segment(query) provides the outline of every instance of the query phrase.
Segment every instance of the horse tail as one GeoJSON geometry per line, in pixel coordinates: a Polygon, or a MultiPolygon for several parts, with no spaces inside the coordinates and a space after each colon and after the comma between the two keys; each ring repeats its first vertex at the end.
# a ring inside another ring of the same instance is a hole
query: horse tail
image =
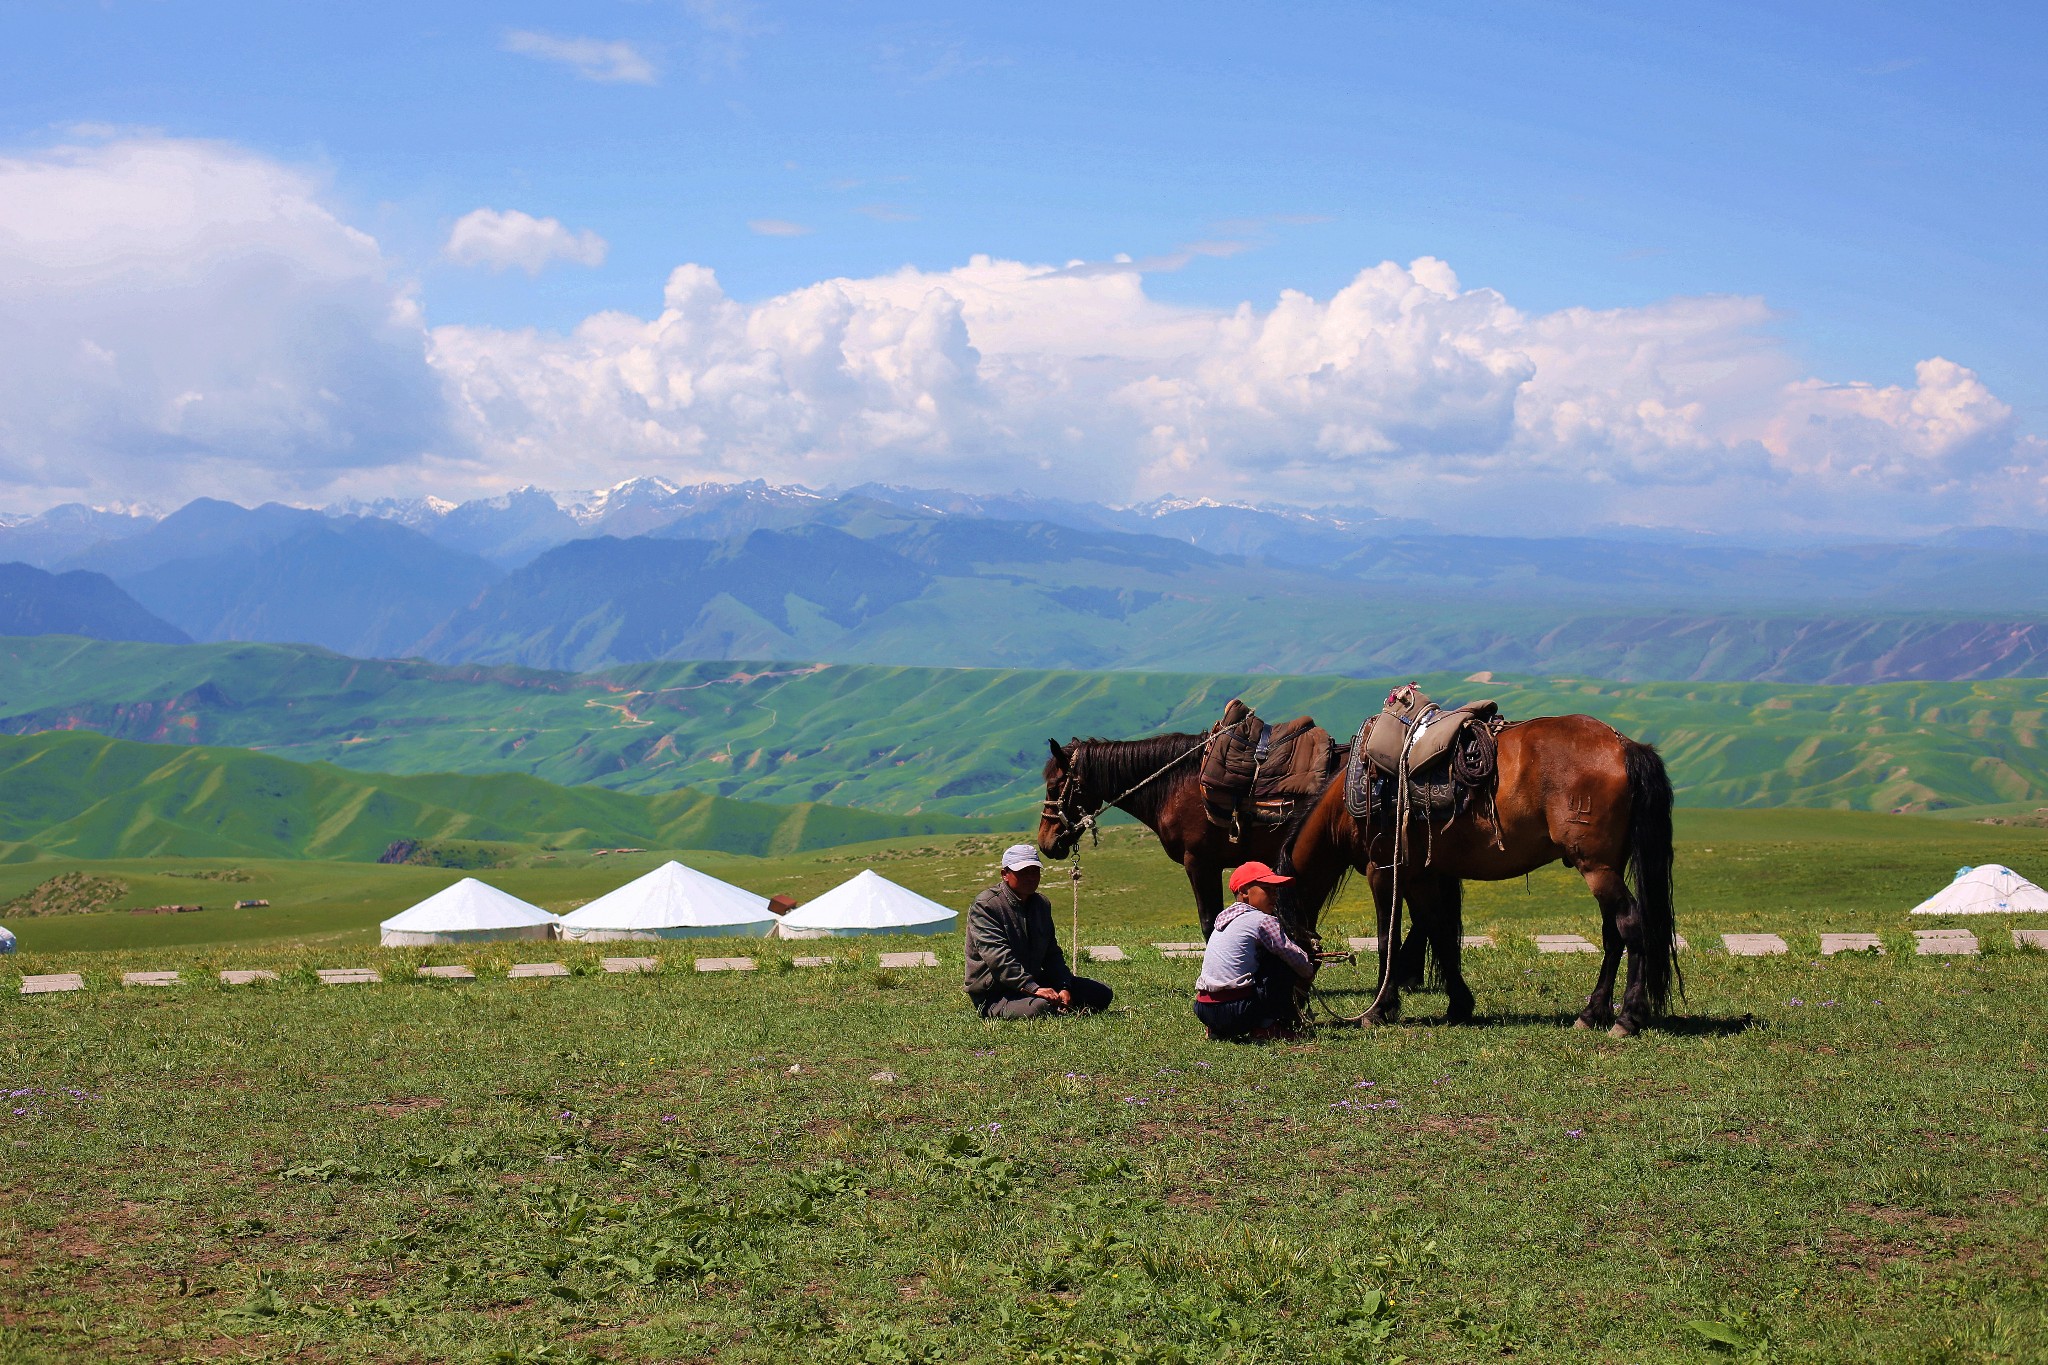
{"type": "Polygon", "coordinates": [[[1682,997],[1684,982],[1676,961],[1673,877],[1673,791],[1665,765],[1654,747],[1624,738],[1624,763],[1632,802],[1628,835],[1628,874],[1643,923],[1645,981],[1649,1007],[1656,1016],[1665,1013],[1674,981],[1682,997]]]}

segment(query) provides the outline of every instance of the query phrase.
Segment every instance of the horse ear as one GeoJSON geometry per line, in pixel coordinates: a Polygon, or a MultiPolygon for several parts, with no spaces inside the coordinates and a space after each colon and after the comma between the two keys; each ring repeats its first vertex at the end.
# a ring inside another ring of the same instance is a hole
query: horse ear
{"type": "Polygon", "coordinates": [[[1048,743],[1053,761],[1064,771],[1068,765],[1067,755],[1056,739],[1049,739],[1048,743]]]}

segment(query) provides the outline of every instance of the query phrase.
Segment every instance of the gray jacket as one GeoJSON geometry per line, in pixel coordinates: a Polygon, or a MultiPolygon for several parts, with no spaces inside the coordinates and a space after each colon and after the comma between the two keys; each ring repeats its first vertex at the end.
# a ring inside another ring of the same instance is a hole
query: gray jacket
{"type": "Polygon", "coordinates": [[[972,997],[1030,995],[1040,988],[1063,989],[1072,978],[1057,939],[1049,901],[1041,893],[1022,898],[1001,882],[980,894],[969,908],[965,938],[965,991],[972,997]]]}

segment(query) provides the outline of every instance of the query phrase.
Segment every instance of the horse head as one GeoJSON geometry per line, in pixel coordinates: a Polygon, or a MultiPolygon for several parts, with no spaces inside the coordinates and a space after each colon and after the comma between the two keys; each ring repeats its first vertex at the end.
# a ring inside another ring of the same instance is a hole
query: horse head
{"type": "Polygon", "coordinates": [[[1092,806],[1082,778],[1082,747],[1079,741],[1072,741],[1064,748],[1054,739],[1048,741],[1051,755],[1044,769],[1045,791],[1036,843],[1041,853],[1056,860],[1067,857],[1089,825],[1089,819],[1100,810],[1101,800],[1094,797],[1092,806]]]}

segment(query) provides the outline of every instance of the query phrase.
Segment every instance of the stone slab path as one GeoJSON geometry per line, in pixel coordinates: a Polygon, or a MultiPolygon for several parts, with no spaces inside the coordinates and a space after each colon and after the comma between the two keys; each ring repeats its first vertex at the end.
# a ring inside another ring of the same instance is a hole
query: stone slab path
{"type": "Polygon", "coordinates": [[[800,968],[818,968],[830,966],[836,960],[830,956],[800,956],[793,959],[793,966],[800,968]]]}
{"type": "Polygon", "coordinates": [[[507,974],[508,978],[565,977],[571,974],[566,965],[556,962],[543,962],[541,963],[522,963],[511,966],[507,974]]]}
{"type": "Polygon", "coordinates": [[[1534,936],[1539,953],[1596,953],[1600,950],[1582,936],[1575,934],[1551,934],[1534,936]]]}
{"type": "Polygon", "coordinates": [[[1820,951],[1823,956],[1831,956],[1839,953],[1858,952],[1873,952],[1884,954],[1881,937],[1872,933],[1822,933],[1820,937],[1820,951]]]}
{"type": "Polygon", "coordinates": [[[454,980],[475,980],[475,972],[467,965],[450,965],[421,966],[416,969],[416,975],[420,978],[454,980]]]}
{"type": "Polygon", "coordinates": [[[176,971],[132,971],[123,974],[122,980],[123,986],[149,986],[153,987],[172,986],[180,984],[180,974],[176,971]]]}
{"type": "Polygon", "coordinates": [[[2048,929],[2013,929],[2012,934],[2013,945],[2017,948],[2034,948],[2048,950],[2048,929]]]}
{"type": "Polygon", "coordinates": [[[1460,943],[1463,949],[1483,949],[1495,947],[1495,939],[1490,935],[1468,935],[1461,936],[1460,943]]]}
{"type": "Polygon", "coordinates": [[[879,959],[881,968],[902,968],[937,967],[939,963],[936,954],[930,951],[882,953],[879,959]]]}
{"type": "Polygon", "coordinates": [[[1200,958],[1204,952],[1204,945],[1200,943],[1176,942],[1151,944],[1163,956],[1169,958],[1200,958]]]}
{"type": "Polygon", "coordinates": [[[695,969],[699,972],[752,971],[758,969],[755,960],[745,957],[716,957],[695,959],[695,969]]]}
{"type": "Polygon", "coordinates": [[[602,969],[607,973],[651,973],[658,970],[658,959],[647,957],[606,957],[601,960],[602,969]]]}
{"type": "Polygon", "coordinates": [[[85,983],[81,973],[56,973],[50,974],[24,975],[21,979],[20,995],[67,992],[83,990],[85,983]]]}
{"type": "Polygon", "coordinates": [[[1730,956],[1753,957],[1784,955],[1790,950],[1782,937],[1774,934],[1760,933],[1744,933],[1740,934],[1722,934],[1724,949],[1730,956]]]}
{"type": "Polygon", "coordinates": [[[1122,962],[1128,959],[1121,946],[1111,945],[1084,946],[1084,954],[1090,962],[1122,962]]]}
{"type": "Polygon", "coordinates": [[[1366,936],[1364,937],[1351,937],[1346,940],[1348,949],[1353,952],[1378,953],[1378,936],[1366,936]]]}
{"type": "Polygon", "coordinates": [[[377,970],[365,968],[344,968],[340,969],[316,969],[316,975],[322,984],[373,984],[382,982],[382,976],[377,970]]]}
{"type": "Polygon", "coordinates": [[[277,981],[281,978],[276,971],[261,969],[242,970],[238,969],[221,970],[218,977],[222,983],[228,985],[247,985],[262,981],[277,981]]]}
{"type": "Polygon", "coordinates": [[[1980,950],[1978,941],[1971,931],[1961,929],[1915,930],[1916,955],[1929,956],[1962,955],[1977,955],[1980,950]]]}

